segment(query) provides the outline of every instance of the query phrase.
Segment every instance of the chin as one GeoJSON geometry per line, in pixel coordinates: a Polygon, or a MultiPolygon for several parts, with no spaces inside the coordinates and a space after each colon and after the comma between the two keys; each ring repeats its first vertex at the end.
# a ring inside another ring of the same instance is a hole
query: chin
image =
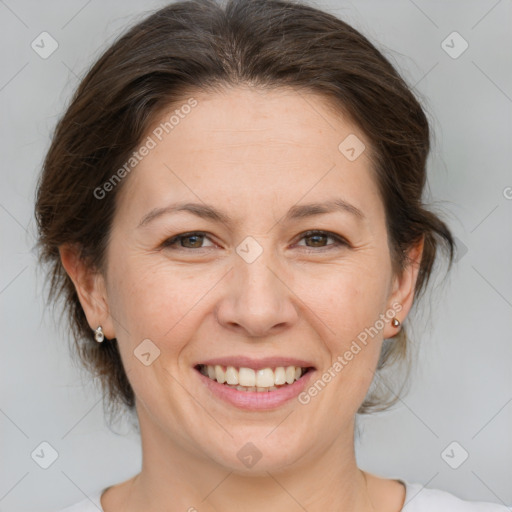
{"type": "Polygon", "coordinates": [[[232,438],[226,434],[216,441],[210,436],[204,436],[199,442],[199,449],[207,458],[212,459],[228,471],[247,476],[268,476],[268,473],[277,473],[295,464],[309,453],[313,447],[311,436],[305,432],[301,434],[295,431],[293,436],[283,425],[276,428],[275,424],[270,430],[267,426],[244,428],[242,433],[234,434],[232,438]],[[209,441],[207,445],[203,444],[205,437],[209,441]],[[304,439],[299,438],[303,435],[304,439]]]}

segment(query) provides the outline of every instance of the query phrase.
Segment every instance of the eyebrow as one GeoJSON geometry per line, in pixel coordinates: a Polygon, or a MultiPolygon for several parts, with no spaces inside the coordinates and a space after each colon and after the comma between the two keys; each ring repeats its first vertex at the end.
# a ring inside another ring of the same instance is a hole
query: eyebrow
{"type": "MultiPolygon", "coordinates": [[[[189,212],[199,217],[221,223],[227,226],[231,226],[233,222],[227,214],[219,210],[211,205],[198,203],[176,203],[160,208],[156,208],[152,210],[141,219],[138,227],[143,227],[155,219],[164,215],[176,212],[185,211],[189,212]]],[[[335,212],[342,212],[351,214],[359,220],[364,220],[365,216],[360,209],[342,199],[338,198],[321,203],[312,203],[301,205],[295,205],[291,207],[284,217],[284,222],[335,212]]]]}

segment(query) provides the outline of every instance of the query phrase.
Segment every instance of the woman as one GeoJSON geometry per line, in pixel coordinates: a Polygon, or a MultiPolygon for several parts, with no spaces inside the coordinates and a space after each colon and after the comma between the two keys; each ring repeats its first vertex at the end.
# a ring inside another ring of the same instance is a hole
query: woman
{"type": "MultiPolygon", "coordinates": [[[[85,77],[58,126],[39,183],[36,209],[43,260],[51,264],[53,297],[64,296],[82,359],[102,378],[106,398],[138,413],[144,459],[140,473],[93,496],[105,512],[258,510],[449,511],[506,510],[499,505],[465,502],[450,494],[408,482],[380,477],[358,469],[354,451],[354,415],[384,408],[393,402],[370,388],[376,372],[404,356],[407,344],[403,322],[427,285],[439,247],[443,244],[452,259],[454,244],[449,228],[422,204],[430,130],[422,108],[389,62],[359,33],[340,20],[309,6],[283,1],[235,0],[222,7],[208,0],[170,4],[134,27],[104,54],[85,77]]],[[[66,511],[98,510],[89,499],[66,511]]]]}

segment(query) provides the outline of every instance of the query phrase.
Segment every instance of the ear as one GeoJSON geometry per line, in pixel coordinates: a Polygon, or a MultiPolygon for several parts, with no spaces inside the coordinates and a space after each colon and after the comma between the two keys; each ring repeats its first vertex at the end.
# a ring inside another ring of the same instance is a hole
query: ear
{"type": "Polygon", "coordinates": [[[91,330],[95,330],[99,326],[101,326],[106,338],[110,339],[115,338],[115,334],[112,320],[109,309],[105,281],[102,274],[85,263],[80,256],[80,251],[77,246],[69,244],[65,244],[59,247],[59,252],[62,264],[67,273],[73,282],[79,299],[85,314],[91,330]]]}
{"type": "MultiPolygon", "coordinates": [[[[392,310],[396,311],[396,318],[402,323],[406,318],[412,306],[414,298],[414,293],[423,253],[424,243],[424,237],[422,237],[418,243],[411,248],[407,253],[406,265],[400,275],[396,275],[393,279],[392,290],[391,294],[388,300],[386,311],[392,310]]],[[[396,335],[400,331],[400,326],[394,327],[389,321],[385,327],[383,333],[384,338],[390,338],[396,335]]]]}

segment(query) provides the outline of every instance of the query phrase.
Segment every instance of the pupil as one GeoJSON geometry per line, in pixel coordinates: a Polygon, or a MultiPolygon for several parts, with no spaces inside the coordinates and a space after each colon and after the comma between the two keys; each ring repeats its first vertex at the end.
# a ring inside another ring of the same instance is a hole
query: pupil
{"type": "Polygon", "coordinates": [[[197,245],[197,241],[201,242],[200,241],[202,235],[190,235],[184,240],[191,240],[196,239],[196,243],[192,242],[192,246],[196,247],[195,246],[197,245]]]}
{"type": "Polygon", "coordinates": [[[312,235],[311,234],[310,239],[316,239],[316,242],[313,242],[313,245],[317,246],[318,244],[318,239],[326,238],[325,237],[325,235],[312,235]]]}

